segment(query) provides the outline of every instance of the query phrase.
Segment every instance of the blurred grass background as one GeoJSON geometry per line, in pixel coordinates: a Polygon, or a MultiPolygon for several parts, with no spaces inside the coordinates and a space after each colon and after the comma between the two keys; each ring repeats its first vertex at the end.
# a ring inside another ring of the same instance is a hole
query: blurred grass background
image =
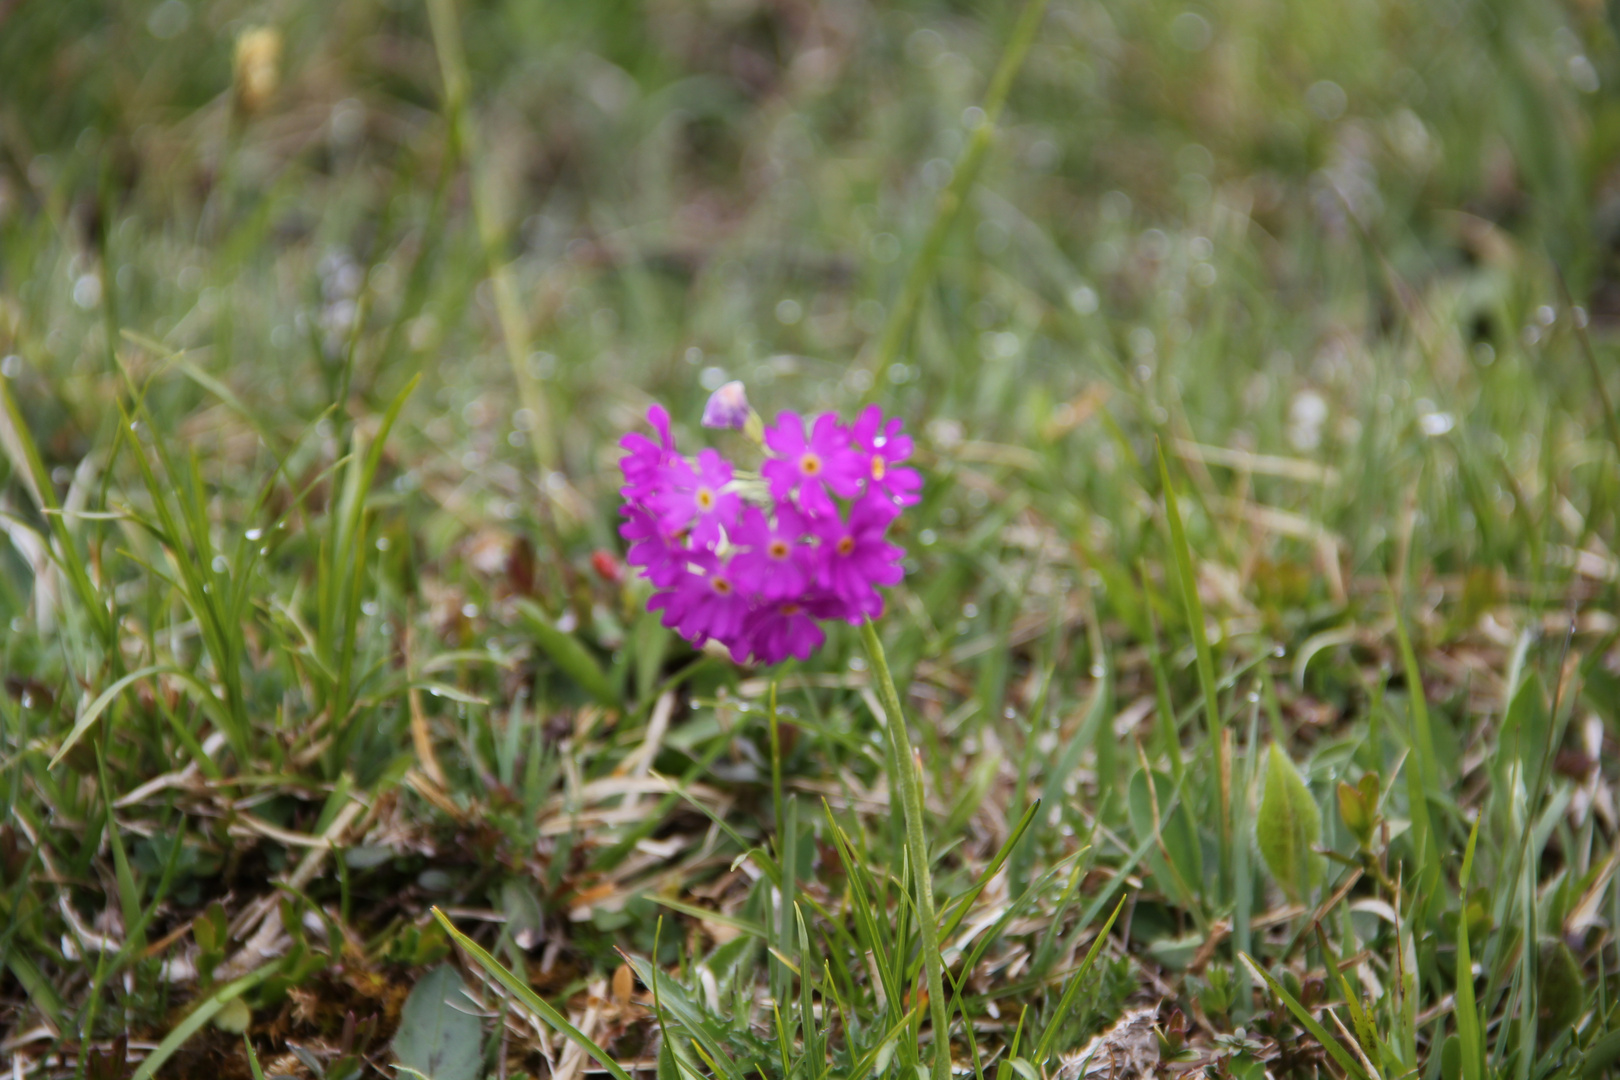
{"type": "MultiPolygon", "coordinates": [[[[1617,633],[1615,337],[1620,315],[1620,23],[1603,0],[1305,3],[1051,0],[1019,65],[1016,5],[944,0],[604,0],[594,3],[0,1],[0,388],[0,797],[0,1053],[42,1076],[165,1063],[170,1075],[250,1075],[242,1031],[274,1074],[393,1075],[389,1048],[411,985],[450,948],[427,909],[437,903],[621,1060],[684,1070],[659,1048],[696,1039],[714,1076],[904,1070],[930,1059],[908,986],[918,939],[867,661],[848,631],[807,664],[745,673],[669,638],[599,552],[616,553],[617,438],[661,400],[690,448],[707,390],[739,377],[763,414],[883,403],[918,434],[927,497],[902,523],[911,572],[880,625],[923,758],[936,886],[975,930],[945,953],[960,998],[955,1063],[1050,1068],[1134,1008],[1153,1008],[1161,1073],[1596,1078],[1615,1062],[1617,633]],[[645,963],[655,949],[683,1002],[661,1023],[617,947],[645,963]],[[1066,982],[1119,895],[1132,898],[1076,998],[1066,982]],[[1238,952],[1255,955],[1320,1032],[1253,978],[1238,952]],[[1014,73],[1001,115],[985,116],[993,72],[1014,73]],[[992,141],[971,178],[973,133],[994,119],[992,141]],[[1479,851],[1464,890],[1462,852],[1477,821],[1479,851]],[[1479,987],[1457,971],[1470,932],[1479,987]]],[[[476,1060],[499,1075],[577,1075],[585,1059],[466,968],[485,1015],[476,1060]]]]}

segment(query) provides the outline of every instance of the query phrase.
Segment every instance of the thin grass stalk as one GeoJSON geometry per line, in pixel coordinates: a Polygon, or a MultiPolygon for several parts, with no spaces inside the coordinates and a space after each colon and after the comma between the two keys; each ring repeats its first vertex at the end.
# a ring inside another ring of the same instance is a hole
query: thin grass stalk
{"type": "Polygon", "coordinates": [[[1217,825],[1222,885],[1229,888],[1232,882],[1231,769],[1228,746],[1221,733],[1223,722],[1219,711],[1218,686],[1191,554],[1162,444],[1156,447],[1159,476],[1164,493],[1166,513],[1179,586],[1195,647],[1197,673],[1203,696],[1208,740],[1216,755],[1219,814],[1217,825]]]}
{"type": "Polygon", "coordinates": [[[934,276],[945,241],[988,154],[995,127],[1014,77],[1022,66],[1044,16],[1048,0],[1029,0],[1008,40],[988,88],[979,119],[953,171],[951,180],[938,197],[933,219],[908,273],[867,369],[879,375],[896,359],[914,320],[921,298],[934,276]]]}
{"type": "Polygon", "coordinates": [[[941,959],[927,844],[924,831],[924,812],[920,777],[897,691],[873,622],[869,618],[862,623],[862,640],[875,674],[879,696],[887,717],[885,725],[895,764],[894,779],[901,793],[908,855],[915,875],[919,931],[921,939],[923,971],[929,996],[930,1016],[934,1031],[934,1056],[931,1073],[934,1080],[949,1080],[951,1069],[948,1004],[944,994],[941,959]]]}
{"type": "Polygon", "coordinates": [[[508,263],[501,258],[504,238],[494,209],[490,178],[478,153],[467,110],[470,82],[454,0],[428,0],[427,5],[435,51],[438,57],[445,96],[444,107],[447,121],[459,135],[459,144],[471,174],[471,201],[479,238],[486,262],[507,355],[522,405],[533,415],[533,425],[527,433],[542,479],[557,469],[559,452],[549,404],[543,386],[528,370],[529,332],[508,263]]]}

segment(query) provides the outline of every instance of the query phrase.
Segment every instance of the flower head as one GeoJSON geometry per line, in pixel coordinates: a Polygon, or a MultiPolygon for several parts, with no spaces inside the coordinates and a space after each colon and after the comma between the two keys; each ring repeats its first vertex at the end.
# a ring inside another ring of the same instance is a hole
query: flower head
{"type": "MultiPolygon", "coordinates": [[[[884,610],[880,587],[896,585],[903,578],[902,551],[885,538],[902,505],[917,501],[921,481],[913,469],[901,466],[913,449],[898,417],[885,420],[876,406],[865,411],[851,430],[830,413],[817,416],[808,428],[799,414],[786,412],[763,435],[769,454],[758,479],[738,474],[719,452],[707,448],[691,459],[678,454],[671,436],[668,414],[655,405],[647,414],[657,439],[636,432],[624,437],[621,536],[630,544],[625,560],[656,587],[647,609],[661,612],[661,621],[698,646],[713,640],[729,649],[734,660],[773,663],[792,657],[807,659],[825,640],[821,623],[834,618],[855,622],[884,610]]],[[[711,397],[704,421],[708,426],[735,426],[739,410],[755,435],[759,427],[738,384],[729,384],[711,397]]]]}
{"type": "Polygon", "coordinates": [[[668,587],[674,584],[685,571],[686,562],[692,551],[685,545],[684,537],[665,530],[657,517],[638,505],[626,503],[620,510],[627,520],[619,527],[620,537],[631,543],[625,559],[629,564],[642,568],[643,574],[657,587],[668,587]]]}

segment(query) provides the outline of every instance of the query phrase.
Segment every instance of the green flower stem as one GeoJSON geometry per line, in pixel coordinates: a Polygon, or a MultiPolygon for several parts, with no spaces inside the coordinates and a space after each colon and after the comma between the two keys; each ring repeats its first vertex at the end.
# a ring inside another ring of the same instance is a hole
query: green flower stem
{"type": "Polygon", "coordinates": [[[917,884],[917,900],[923,960],[935,1046],[932,1074],[934,1080],[949,1080],[951,1069],[949,1026],[931,878],[931,865],[924,830],[921,778],[896,689],[874,624],[868,618],[862,625],[862,640],[877,679],[877,689],[886,717],[886,727],[897,772],[893,779],[900,793],[905,823],[907,847],[917,884]]]}

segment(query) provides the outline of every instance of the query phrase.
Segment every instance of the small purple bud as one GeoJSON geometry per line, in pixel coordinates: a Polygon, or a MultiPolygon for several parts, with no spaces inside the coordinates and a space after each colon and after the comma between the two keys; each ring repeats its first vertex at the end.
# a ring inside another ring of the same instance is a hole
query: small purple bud
{"type": "Polygon", "coordinates": [[[732,381],[723,385],[712,393],[706,405],[701,422],[705,428],[732,429],[742,430],[746,425],[750,414],[750,407],[746,397],[744,385],[741,381],[732,381]]]}

